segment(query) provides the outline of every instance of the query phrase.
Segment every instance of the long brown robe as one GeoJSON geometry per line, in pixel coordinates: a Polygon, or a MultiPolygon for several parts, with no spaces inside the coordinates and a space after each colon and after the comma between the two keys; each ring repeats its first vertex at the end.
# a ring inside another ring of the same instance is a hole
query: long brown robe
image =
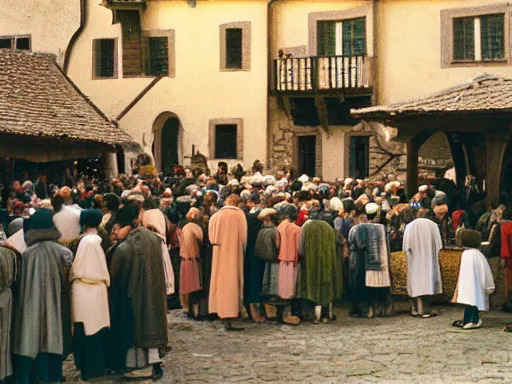
{"type": "Polygon", "coordinates": [[[209,309],[209,313],[216,313],[221,318],[237,318],[243,304],[244,264],[244,255],[247,242],[247,224],[245,215],[241,209],[231,206],[225,206],[218,212],[211,217],[209,225],[209,238],[213,248],[213,260],[211,281],[210,286],[209,309]]]}

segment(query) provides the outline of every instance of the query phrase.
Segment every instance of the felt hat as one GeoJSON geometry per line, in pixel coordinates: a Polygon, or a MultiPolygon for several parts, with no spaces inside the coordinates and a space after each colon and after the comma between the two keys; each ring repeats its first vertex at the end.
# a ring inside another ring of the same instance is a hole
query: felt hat
{"type": "Polygon", "coordinates": [[[129,226],[127,225],[132,225],[134,221],[138,218],[139,214],[139,210],[134,207],[135,206],[130,205],[120,208],[119,210],[116,214],[115,218],[115,222],[116,222],[122,227],[129,226]]]}
{"type": "Polygon", "coordinates": [[[346,199],[342,199],[342,201],[345,211],[348,213],[352,211],[356,210],[356,206],[354,200],[351,198],[344,198],[346,199]]]}
{"type": "Polygon", "coordinates": [[[276,179],[275,177],[271,175],[268,175],[264,177],[263,184],[266,186],[274,185],[276,181],[276,179]]]}
{"type": "Polygon", "coordinates": [[[23,226],[24,232],[26,233],[30,230],[47,230],[56,228],[53,222],[53,212],[48,209],[40,209],[26,220],[24,221],[23,226]]]}
{"type": "Polygon", "coordinates": [[[275,209],[271,208],[264,208],[258,215],[258,219],[262,220],[265,219],[270,216],[278,214],[277,213],[277,211],[275,209]]]}
{"type": "Polygon", "coordinates": [[[333,197],[330,201],[329,203],[330,207],[331,210],[334,211],[338,212],[342,210],[344,208],[343,203],[338,197],[333,197]]]}
{"type": "Polygon", "coordinates": [[[371,202],[365,205],[365,211],[367,215],[373,215],[377,213],[379,209],[379,205],[373,202],[371,202]]]}
{"type": "Polygon", "coordinates": [[[418,191],[422,193],[427,191],[428,189],[428,185],[421,185],[418,189],[418,191]]]}
{"type": "Polygon", "coordinates": [[[302,189],[303,183],[301,181],[297,180],[291,184],[291,188],[289,188],[293,191],[300,191],[302,189]]]}
{"type": "Polygon", "coordinates": [[[24,224],[24,220],[21,218],[16,218],[9,223],[8,228],[8,236],[11,236],[18,232],[18,231],[23,229],[24,224]]]}
{"type": "Polygon", "coordinates": [[[91,228],[96,228],[101,224],[103,217],[103,216],[102,212],[96,209],[85,209],[80,212],[80,224],[81,226],[85,226],[91,228]]]}

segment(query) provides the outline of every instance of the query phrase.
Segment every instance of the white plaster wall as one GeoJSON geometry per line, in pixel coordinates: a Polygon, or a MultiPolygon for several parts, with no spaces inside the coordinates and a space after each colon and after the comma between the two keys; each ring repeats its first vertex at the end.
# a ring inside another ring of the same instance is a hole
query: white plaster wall
{"type": "MultiPolygon", "coordinates": [[[[244,122],[244,164],[249,165],[256,159],[266,160],[267,120],[267,37],[266,26],[267,2],[263,0],[253,1],[232,1],[198,2],[196,8],[191,8],[183,1],[149,2],[147,8],[143,13],[142,30],[174,29],[176,38],[176,78],[164,78],[127,114],[120,120],[120,126],[142,144],[143,135],[151,146],[153,124],[158,114],[168,111],[178,115],[183,127],[183,150],[185,157],[190,155],[192,145],[208,156],[208,140],[209,120],[223,118],[242,118],[244,122]],[[227,23],[251,21],[251,71],[220,72],[220,25],[227,23]]],[[[121,25],[112,25],[111,11],[99,5],[97,0],[89,0],[89,18],[85,31],[78,40],[70,64],[69,75],[81,88],[109,117],[115,118],[154,78],[137,78],[105,80],[92,80],[92,40],[97,38],[116,37],[121,41],[121,25]]],[[[121,52],[119,47],[119,74],[122,74],[121,52]]]]}
{"type": "Polygon", "coordinates": [[[31,35],[32,51],[50,53],[54,54],[57,58],[58,65],[62,65],[66,49],[70,39],[74,32],[78,29],[80,22],[80,0],[2,0],[0,4],[0,36],[25,35],[31,35]]]}
{"type": "Polygon", "coordinates": [[[344,177],[345,138],[345,131],[351,127],[341,128],[343,127],[330,127],[330,134],[328,138],[326,133],[322,133],[322,179],[328,181],[334,181],[339,177],[344,177]]]}
{"type": "Polygon", "coordinates": [[[505,1],[493,0],[446,0],[442,1],[386,0],[379,3],[378,29],[379,81],[379,104],[387,104],[424,96],[441,90],[445,88],[471,80],[484,73],[490,73],[507,77],[512,77],[512,67],[499,65],[482,65],[475,67],[441,68],[441,10],[456,8],[478,7],[488,5],[505,4],[505,1]]]}

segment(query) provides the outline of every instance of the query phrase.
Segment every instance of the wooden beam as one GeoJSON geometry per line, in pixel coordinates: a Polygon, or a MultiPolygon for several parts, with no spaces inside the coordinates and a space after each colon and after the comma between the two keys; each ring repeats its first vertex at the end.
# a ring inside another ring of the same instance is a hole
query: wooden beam
{"type": "Polygon", "coordinates": [[[320,122],[320,126],[323,132],[329,137],[330,135],[327,106],[325,102],[325,100],[322,96],[316,95],[315,98],[315,103],[319,117],[320,122]]]}
{"type": "Polygon", "coordinates": [[[499,200],[502,169],[504,155],[510,139],[510,135],[505,129],[505,132],[497,133],[488,133],[486,137],[486,193],[487,191],[486,202],[487,206],[497,204],[499,200]]]}
{"type": "Polygon", "coordinates": [[[409,139],[407,142],[407,174],[406,189],[407,195],[409,199],[416,193],[418,186],[418,152],[419,148],[416,144],[415,139],[409,139]]]}

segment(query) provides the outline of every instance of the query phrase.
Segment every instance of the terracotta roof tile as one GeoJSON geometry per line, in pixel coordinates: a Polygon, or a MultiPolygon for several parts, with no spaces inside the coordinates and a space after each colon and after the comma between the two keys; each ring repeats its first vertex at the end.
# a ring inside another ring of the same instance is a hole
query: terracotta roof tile
{"type": "Polygon", "coordinates": [[[504,111],[508,111],[512,112],[512,79],[504,78],[488,74],[484,74],[467,83],[445,89],[429,96],[414,100],[397,103],[386,106],[377,106],[351,110],[351,114],[355,117],[365,119],[391,118],[399,116],[412,115],[441,114],[447,114],[455,112],[464,113],[479,113],[504,111]]]}
{"type": "Polygon", "coordinates": [[[108,119],[71,81],[58,67],[52,55],[5,49],[0,49],[0,133],[29,136],[52,139],[64,139],[77,142],[89,142],[110,145],[136,145],[133,139],[123,131],[112,124],[108,119]]]}

